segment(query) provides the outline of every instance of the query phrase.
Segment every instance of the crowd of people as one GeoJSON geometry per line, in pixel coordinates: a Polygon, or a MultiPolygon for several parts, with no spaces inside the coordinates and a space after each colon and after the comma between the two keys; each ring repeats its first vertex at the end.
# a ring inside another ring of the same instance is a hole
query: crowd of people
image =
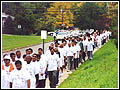
{"type": "Polygon", "coordinates": [[[90,34],[91,33],[87,33],[83,35],[81,35],[77,37],[70,37],[66,38],[66,36],[61,42],[57,40],[55,40],[55,42],[50,44],[48,49],[43,55],[43,50],[42,48],[38,48],[38,52],[34,53],[33,54],[33,49],[31,48],[26,49],[26,53],[23,55],[21,55],[21,51],[16,51],[16,53],[10,53],[10,55],[7,54],[3,55],[2,68],[2,88],[45,88],[46,78],[49,78],[50,84],[50,88],[56,88],[56,87],[59,83],[60,76],[63,76],[64,74],[64,69],[67,69],[67,72],[71,72],[75,70],[79,67],[79,65],[84,63],[86,61],[86,57],[88,57],[88,60],[92,60],[93,56],[93,52],[95,48],[101,48],[101,46],[105,44],[111,37],[111,32],[107,30],[104,30],[101,32],[96,31],[90,34]]]}

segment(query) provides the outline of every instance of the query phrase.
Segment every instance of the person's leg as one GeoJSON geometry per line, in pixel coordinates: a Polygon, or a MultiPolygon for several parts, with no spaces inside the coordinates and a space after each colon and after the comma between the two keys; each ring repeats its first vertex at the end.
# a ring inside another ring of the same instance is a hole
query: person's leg
{"type": "Polygon", "coordinates": [[[79,60],[78,62],[79,58],[77,58],[76,62],[76,66],[78,69],[78,64],[79,60]]]}
{"type": "Polygon", "coordinates": [[[53,76],[51,88],[56,88],[57,75],[57,71],[55,71],[57,70],[53,71],[53,75],[52,78],[53,76]]]}
{"type": "Polygon", "coordinates": [[[83,52],[82,55],[82,57],[85,63],[85,52],[83,52]]]}
{"type": "Polygon", "coordinates": [[[88,59],[90,59],[90,51],[87,52],[88,56],[88,59]]]}
{"type": "Polygon", "coordinates": [[[39,84],[37,88],[45,88],[45,79],[41,80],[39,80],[39,84]]]}
{"type": "Polygon", "coordinates": [[[57,71],[57,75],[56,84],[60,83],[59,82],[59,71],[57,71]]]}
{"type": "Polygon", "coordinates": [[[70,56],[68,56],[67,59],[68,70],[70,70],[70,56]]]}
{"type": "Polygon", "coordinates": [[[74,65],[74,70],[75,68],[75,58],[73,61],[74,65]]]}
{"type": "Polygon", "coordinates": [[[74,59],[74,68],[76,71],[77,63],[77,59],[74,59]]]}
{"type": "Polygon", "coordinates": [[[45,88],[46,79],[43,79],[43,87],[41,88],[45,88]]]}
{"type": "Polygon", "coordinates": [[[92,58],[92,51],[90,51],[90,61],[92,58]]]}
{"type": "Polygon", "coordinates": [[[49,80],[50,84],[50,88],[52,88],[52,87],[53,83],[52,85],[53,81],[52,83],[53,77],[53,71],[48,71],[49,80]]]}

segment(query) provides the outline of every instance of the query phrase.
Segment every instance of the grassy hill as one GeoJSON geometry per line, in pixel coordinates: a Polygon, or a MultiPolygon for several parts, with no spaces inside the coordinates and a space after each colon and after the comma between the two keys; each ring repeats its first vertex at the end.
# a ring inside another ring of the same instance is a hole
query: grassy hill
{"type": "MultiPolygon", "coordinates": [[[[33,45],[39,44],[43,42],[43,41],[40,36],[31,36],[17,35],[4,35],[3,33],[2,38],[2,50],[5,51],[11,50],[16,48],[20,48],[33,45]]],[[[53,37],[50,36],[49,35],[45,41],[46,42],[53,41],[53,37]]]]}
{"type": "Polygon", "coordinates": [[[93,57],[93,60],[89,61],[88,60],[83,64],[66,79],[65,80],[58,88],[118,88],[118,51],[115,46],[114,44],[114,40],[111,40],[107,43],[101,48],[96,52],[95,53],[93,57]]]}

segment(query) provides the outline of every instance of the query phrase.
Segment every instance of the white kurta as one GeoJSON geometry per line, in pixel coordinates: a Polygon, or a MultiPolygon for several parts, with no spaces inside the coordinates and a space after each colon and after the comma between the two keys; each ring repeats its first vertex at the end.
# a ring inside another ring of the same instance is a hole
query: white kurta
{"type": "Polygon", "coordinates": [[[37,62],[32,62],[31,60],[30,64],[26,64],[25,67],[28,72],[29,72],[31,84],[30,82],[30,88],[35,88],[36,86],[36,80],[35,75],[38,74],[39,70],[38,72],[38,67],[37,62]]]}
{"type": "Polygon", "coordinates": [[[12,71],[10,77],[10,82],[14,83],[13,84],[12,88],[27,88],[27,80],[30,80],[30,77],[29,72],[24,69],[19,70],[15,69],[17,70],[12,71]]]}
{"type": "Polygon", "coordinates": [[[1,74],[3,75],[1,75],[2,79],[2,88],[10,88],[10,84],[9,80],[10,76],[10,71],[9,73],[10,66],[6,67],[5,65],[4,67],[4,71],[3,69],[1,74]]]}

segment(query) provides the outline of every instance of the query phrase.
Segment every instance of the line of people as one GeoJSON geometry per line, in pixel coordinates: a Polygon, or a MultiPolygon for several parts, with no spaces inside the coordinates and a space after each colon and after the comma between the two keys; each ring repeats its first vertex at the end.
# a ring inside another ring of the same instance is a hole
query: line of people
{"type": "Polygon", "coordinates": [[[92,60],[93,56],[93,52],[95,48],[101,48],[101,45],[104,45],[111,37],[111,32],[106,30],[103,30],[100,34],[98,31],[94,32],[91,34],[87,33],[84,35],[82,35],[77,37],[73,37],[63,38],[65,39],[60,42],[57,40],[55,40],[55,42],[50,44],[49,47],[45,53],[44,55],[43,52],[42,48],[38,48],[38,52],[37,53],[33,53],[33,49],[30,48],[26,49],[26,53],[22,56],[20,51],[16,51],[16,53],[10,53],[10,55],[6,54],[3,56],[2,67],[2,88],[45,88],[46,79],[49,78],[50,84],[50,88],[56,88],[56,87],[59,83],[60,76],[64,76],[64,69],[67,69],[67,72],[71,72],[75,70],[79,67],[79,65],[84,63],[86,59],[87,55],[89,60],[92,60]]]}

